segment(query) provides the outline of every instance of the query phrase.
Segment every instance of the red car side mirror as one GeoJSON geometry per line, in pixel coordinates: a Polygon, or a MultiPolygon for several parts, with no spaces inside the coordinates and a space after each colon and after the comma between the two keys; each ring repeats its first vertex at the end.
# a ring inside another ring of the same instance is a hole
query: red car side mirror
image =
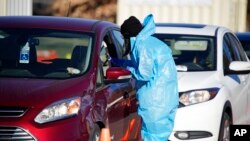
{"type": "Polygon", "coordinates": [[[111,67],[107,69],[106,72],[106,76],[108,80],[113,80],[117,79],[126,78],[130,77],[131,74],[130,71],[127,70],[119,67],[111,67]]]}

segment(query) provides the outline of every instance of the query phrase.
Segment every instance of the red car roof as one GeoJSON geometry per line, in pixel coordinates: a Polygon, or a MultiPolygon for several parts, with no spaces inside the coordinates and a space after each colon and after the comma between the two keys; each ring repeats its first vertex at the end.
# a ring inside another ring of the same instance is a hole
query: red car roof
{"type": "Polygon", "coordinates": [[[0,16],[0,28],[38,28],[51,29],[68,30],[81,31],[94,32],[96,26],[108,27],[112,27],[116,26],[115,24],[110,22],[97,20],[91,19],[77,18],[65,17],[45,16],[0,16]]]}

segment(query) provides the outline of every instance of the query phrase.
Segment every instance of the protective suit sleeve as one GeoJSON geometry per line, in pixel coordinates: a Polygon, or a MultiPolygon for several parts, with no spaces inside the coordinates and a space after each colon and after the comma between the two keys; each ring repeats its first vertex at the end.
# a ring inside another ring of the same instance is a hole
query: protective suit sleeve
{"type": "Polygon", "coordinates": [[[136,79],[137,80],[143,81],[147,81],[151,80],[154,75],[152,74],[154,73],[153,66],[154,62],[153,61],[153,53],[150,52],[150,51],[143,48],[141,48],[140,51],[137,52],[139,57],[137,58],[138,60],[138,67],[134,67],[128,66],[127,68],[133,75],[136,79]]]}
{"type": "Polygon", "coordinates": [[[133,67],[133,64],[131,60],[120,59],[116,58],[111,58],[111,60],[110,58],[111,62],[113,65],[121,67],[126,68],[130,66],[131,67],[133,67]]]}

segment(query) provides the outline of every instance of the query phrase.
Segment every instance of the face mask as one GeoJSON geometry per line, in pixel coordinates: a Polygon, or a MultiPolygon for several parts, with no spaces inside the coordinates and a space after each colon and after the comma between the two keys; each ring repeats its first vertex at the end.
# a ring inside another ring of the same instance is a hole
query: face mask
{"type": "Polygon", "coordinates": [[[124,45],[125,51],[123,55],[124,56],[128,55],[131,51],[131,47],[130,40],[129,38],[125,38],[124,41],[124,45]]]}

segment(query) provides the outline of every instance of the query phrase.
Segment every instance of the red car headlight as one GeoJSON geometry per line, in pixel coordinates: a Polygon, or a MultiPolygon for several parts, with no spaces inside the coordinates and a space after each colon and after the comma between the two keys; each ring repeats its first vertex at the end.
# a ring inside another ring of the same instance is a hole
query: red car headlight
{"type": "Polygon", "coordinates": [[[79,97],[73,97],[75,98],[71,98],[55,102],[56,103],[53,103],[44,109],[38,114],[34,120],[36,122],[41,124],[54,121],[61,119],[68,118],[72,116],[77,115],[80,109],[81,98],[79,97]]]}

